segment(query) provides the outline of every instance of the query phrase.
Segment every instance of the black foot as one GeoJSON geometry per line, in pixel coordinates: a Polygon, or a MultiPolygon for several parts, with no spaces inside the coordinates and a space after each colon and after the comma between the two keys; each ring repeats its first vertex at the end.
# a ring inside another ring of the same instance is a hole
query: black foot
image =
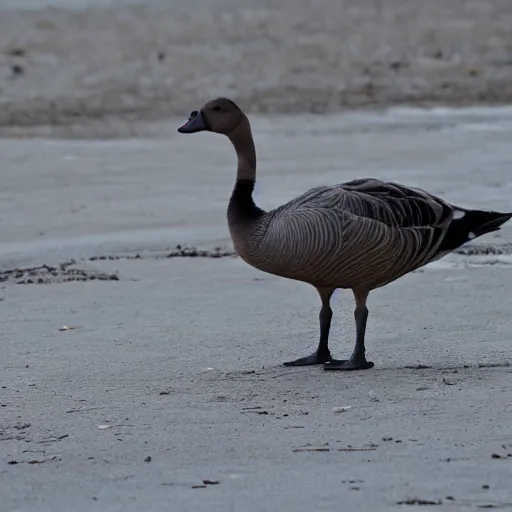
{"type": "Polygon", "coordinates": [[[359,359],[352,358],[348,360],[333,360],[327,361],[324,365],[324,370],[329,371],[349,371],[370,369],[370,368],[374,367],[374,363],[365,359],[366,358],[359,359]]]}
{"type": "Polygon", "coordinates": [[[285,362],[283,366],[303,366],[323,364],[333,360],[332,359],[329,351],[324,353],[320,353],[316,352],[309,356],[298,359],[293,361],[285,362]]]}

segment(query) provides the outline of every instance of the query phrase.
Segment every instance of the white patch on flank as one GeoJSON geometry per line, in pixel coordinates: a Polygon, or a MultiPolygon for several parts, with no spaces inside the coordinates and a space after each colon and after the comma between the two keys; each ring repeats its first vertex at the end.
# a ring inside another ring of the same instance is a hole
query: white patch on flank
{"type": "Polygon", "coordinates": [[[460,219],[464,217],[465,216],[465,212],[460,210],[455,210],[453,216],[454,219],[460,219]]]}
{"type": "Polygon", "coordinates": [[[468,235],[469,240],[471,240],[475,238],[475,233],[471,232],[468,235]]]}

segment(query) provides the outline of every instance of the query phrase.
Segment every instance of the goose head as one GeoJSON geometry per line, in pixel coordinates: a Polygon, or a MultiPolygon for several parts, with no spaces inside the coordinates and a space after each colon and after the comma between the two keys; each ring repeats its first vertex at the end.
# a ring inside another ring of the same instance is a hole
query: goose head
{"type": "Polygon", "coordinates": [[[226,98],[218,98],[208,102],[198,111],[191,112],[189,119],[178,128],[178,132],[186,134],[207,131],[223,134],[228,136],[236,130],[247,118],[237,105],[232,101],[226,98]]]}

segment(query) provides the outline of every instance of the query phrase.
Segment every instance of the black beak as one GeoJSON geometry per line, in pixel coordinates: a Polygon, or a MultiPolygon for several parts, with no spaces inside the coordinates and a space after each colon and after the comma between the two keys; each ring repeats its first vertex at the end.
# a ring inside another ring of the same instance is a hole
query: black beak
{"type": "Polygon", "coordinates": [[[207,130],[208,129],[206,121],[201,111],[193,111],[190,115],[189,120],[182,125],[178,128],[178,132],[187,134],[190,133],[194,133],[207,130]]]}

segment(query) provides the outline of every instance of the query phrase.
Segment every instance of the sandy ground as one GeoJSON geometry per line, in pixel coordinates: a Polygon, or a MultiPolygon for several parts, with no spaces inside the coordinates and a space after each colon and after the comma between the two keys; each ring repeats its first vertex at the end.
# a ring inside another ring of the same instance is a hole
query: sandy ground
{"type": "MultiPolygon", "coordinates": [[[[331,375],[318,368],[284,369],[280,362],[309,353],[317,341],[318,298],[311,287],[261,274],[233,257],[224,214],[233,177],[234,157],[227,142],[208,134],[180,137],[174,129],[187,113],[215,95],[229,95],[252,114],[259,159],[258,203],[269,209],[320,183],[333,183],[361,176],[374,176],[423,187],[464,206],[512,211],[511,157],[512,113],[511,108],[418,111],[407,109],[335,113],[346,107],[386,107],[393,104],[452,105],[503,103],[512,99],[512,5],[510,1],[297,0],[209,0],[132,2],[123,0],[0,0],[0,134],[22,139],[0,139],[0,508],[12,511],[265,511],[397,510],[424,504],[445,510],[512,509],[511,356],[510,334],[512,226],[371,295],[367,354],[377,364],[372,371],[331,375]]],[[[338,294],[331,344],[340,357],[351,351],[354,335],[351,294],[338,294]]]]}
{"type": "MultiPolygon", "coordinates": [[[[510,361],[510,272],[497,267],[468,270],[437,270],[411,276],[372,297],[368,347],[377,368],[370,372],[346,375],[324,373],[321,369],[284,370],[278,362],[308,352],[316,343],[317,300],[312,289],[302,285],[263,276],[235,259],[147,263],[123,262],[98,267],[120,271],[119,283],[74,283],[31,287],[17,286],[4,290],[2,333],[1,445],[0,486],[4,510],[149,510],[204,511],[245,510],[333,511],[341,504],[351,510],[394,510],[397,502],[413,498],[443,502],[445,510],[477,510],[479,506],[511,504],[512,448],[510,417],[512,410],[512,373],[509,367],[479,368],[479,364],[500,366],[510,361]],[[205,488],[193,488],[207,479],[220,482],[205,488]],[[62,324],[81,327],[64,333],[57,330],[62,324]],[[295,452],[307,446],[325,451],[295,452]],[[334,413],[334,407],[351,407],[346,412],[334,413]],[[433,366],[428,369],[408,369],[419,364],[433,366]]],[[[349,353],[353,336],[352,301],[345,293],[337,304],[332,346],[338,355],[349,353]]]]}
{"type": "MultiPolygon", "coordinates": [[[[308,353],[317,343],[318,298],[310,286],[262,274],[231,255],[224,211],[233,177],[234,158],[227,142],[211,135],[180,136],[174,132],[179,120],[159,126],[160,138],[98,141],[0,140],[2,187],[0,191],[0,494],[4,511],[263,511],[402,510],[425,500],[438,510],[473,510],[512,507],[512,435],[510,431],[512,384],[510,331],[511,227],[486,238],[468,254],[457,254],[374,293],[369,304],[368,355],[377,364],[373,370],[349,374],[327,373],[318,368],[291,369],[280,366],[282,361],[308,353]],[[177,244],[229,251],[223,257],[167,258],[177,244]]],[[[315,184],[371,175],[424,187],[463,205],[511,210],[510,151],[511,109],[425,112],[403,109],[385,114],[360,113],[330,116],[255,118],[253,122],[260,160],[257,199],[264,208],[275,206],[315,184]]],[[[352,298],[345,292],[336,297],[332,345],[335,355],[347,355],[353,344],[352,298]]]]}
{"type": "MultiPolygon", "coordinates": [[[[15,9],[12,5],[37,5],[37,0],[18,4],[0,0],[0,126],[5,134],[11,126],[24,126],[23,133],[31,133],[32,126],[84,124],[100,119],[122,119],[125,127],[145,119],[162,119],[185,112],[215,95],[233,96],[247,111],[275,113],[333,112],[348,106],[371,107],[395,104],[447,104],[458,105],[511,102],[512,96],[512,3],[508,0],[385,0],[258,0],[198,0],[182,2],[175,0],[147,0],[142,3],[75,0],[38,2],[57,6],[37,9],[15,9]]],[[[109,124],[108,135],[119,135],[119,126],[109,124]]]]}

